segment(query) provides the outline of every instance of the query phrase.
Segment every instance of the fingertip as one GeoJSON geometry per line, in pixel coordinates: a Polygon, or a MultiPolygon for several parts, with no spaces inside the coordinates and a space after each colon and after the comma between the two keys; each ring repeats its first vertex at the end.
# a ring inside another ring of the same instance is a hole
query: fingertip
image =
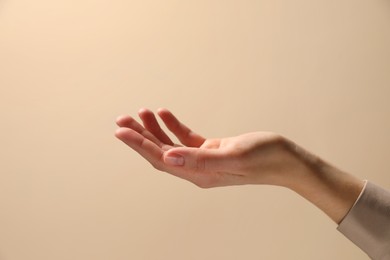
{"type": "Polygon", "coordinates": [[[172,114],[167,108],[160,108],[157,110],[157,114],[162,118],[165,116],[169,115],[173,115],[172,114]]]}
{"type": "Polygon", "coordinates": [[[115,121],[117,125],[121,126],[120,125],[122,124],[124,124],[122,123],[130,118],[130,116],[128,115],[123,114],[123,115],[118,116],[115,121]]]}
{"type": "Polygon", "coordinates": [[[156,110],[158,111],[156,112],[161,113],[165,112],[170,111],[166,108],[161,107],[156,110]]]}
{"type": "Polygon", "coordinates": [[[140,108],[138,111],[138,113],[139,115],[147,113],[151,113],[151,110],[147,108],[140,108]]]}
{"type": "Polygon", "coordinates": [[[118,139],[123,139],[126,134],[131,133],[132,130],[128,128],[122,127],[121,127],[117,129],[116,128],[115,135],[118,139]]]}

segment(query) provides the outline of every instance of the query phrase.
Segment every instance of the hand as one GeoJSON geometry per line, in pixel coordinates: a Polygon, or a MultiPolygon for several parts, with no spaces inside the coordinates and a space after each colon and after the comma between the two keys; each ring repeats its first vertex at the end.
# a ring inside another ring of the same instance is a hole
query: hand
{"type": "Polygon", "coordinates": [[[182,145],[175,144],[161,128],[153,112],[147,109],[140,109],[139,116],[143,123],[143,126],[130,116],[122,116],[117,119],[117,123],[120,128],[116,132],[116,137],[140,154],[157,169],[187,180],[203,188],[232,185],[253,184],[269,184],[286,186],[289,181],[293,178],[292,173],[300,168],[300,164],[291,151],[291,142],[275,133],[267,132],[258,132],[241,135],[236,137],[217,139],[207,139],[195,133],[182,123],[167,109],[159,109],[158,114],[169,130],[178,138],[182,145]]]}
{"type": "Polygon", "coordinates": [[[167,172],[191,182],[202,188],[233,185],[252,184],[267,184],[284,186],[294,191],[318,207],[338,224],[351,207],[362,189],[364,182],[360,179],[336,168],[287,139],[274,133],[268,132],[258,132],[241,135],[236,137],[217,139],[206,139],[192,131],[182,123],[169,111],[165,109],[159,109],[158,114],[168,128],[179,140],[184,146],[174,144],[159,125],[153,112],[147,109],[141,109],[139,113],[143,126],[130,116],[122,116],[117,119],[117,123],[120,127],[116,132],[116,136],[150,162],[156,169],[167,172]]]}

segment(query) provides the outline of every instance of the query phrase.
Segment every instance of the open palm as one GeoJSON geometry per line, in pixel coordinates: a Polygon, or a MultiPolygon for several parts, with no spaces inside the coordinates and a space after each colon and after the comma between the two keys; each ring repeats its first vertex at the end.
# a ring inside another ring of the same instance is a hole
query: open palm
{"type": "Polygon", "coordinates": [[[156,169],[170,173],[178,177],[188,180],[200,187],[206,188],[211,187],[255,183],[259,176],[253,172],[262,172],[260,183],[266,182],[265,177],[274,171],[280,162],[280,157],[275,158],[275,147],[280,147],[281,139],[278,135],[267,132],[259,132],[246,134],[235,137],[218,139],[207,139],[195,133],[182,123],[167,109],[159,109],[157,113],[169,130],[178,138],[182,145],[175,144],[161,128],[153,112],[147,109],[141,109],[138,114],[143,124],[138,123],[132,116],[122,116],[117,119],[117,123],[120,127],[116,132],[116,136],[152,164],[156,169]]]}

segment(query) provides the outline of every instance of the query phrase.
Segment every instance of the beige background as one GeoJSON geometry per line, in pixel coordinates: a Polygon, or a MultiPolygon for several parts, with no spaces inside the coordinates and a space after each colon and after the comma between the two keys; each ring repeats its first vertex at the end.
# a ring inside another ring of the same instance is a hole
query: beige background
{"type": "Polygon", "coordinates": [[[116,116],[125,113],[135,115],[139,107],[168,107],[195,130],[208,137],[221,137],[259,130],[270,130],[283,134],[343,169],[390,188],[390,119],[390,2],[386,0],[269,1],[255,0],[165,0],[108,1],[76,0],[59,1],[47,0],[0,0],[0,260],[169,259],[224,259],[308,259],[369,259],[362,252],[335,230],[336,225],[318,210],[290,191],[275,187],[248,186],[202,190],[191,184],[163,173],[157,172],[135,153],[113,137],[116,116]]]}

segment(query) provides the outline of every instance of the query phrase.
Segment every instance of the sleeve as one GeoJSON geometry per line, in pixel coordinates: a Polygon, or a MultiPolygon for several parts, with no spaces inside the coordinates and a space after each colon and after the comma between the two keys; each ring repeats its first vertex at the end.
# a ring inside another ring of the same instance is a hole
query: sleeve
{"type": "Polygon", "coordinates": [[[370,182],[367,181],[360,195],[355,203],[348,213],[340,223],[337,229],[345,236],[364,251],[371,259],[378,260],[390,260],[390,191],[384,189],[370,182]]]}

